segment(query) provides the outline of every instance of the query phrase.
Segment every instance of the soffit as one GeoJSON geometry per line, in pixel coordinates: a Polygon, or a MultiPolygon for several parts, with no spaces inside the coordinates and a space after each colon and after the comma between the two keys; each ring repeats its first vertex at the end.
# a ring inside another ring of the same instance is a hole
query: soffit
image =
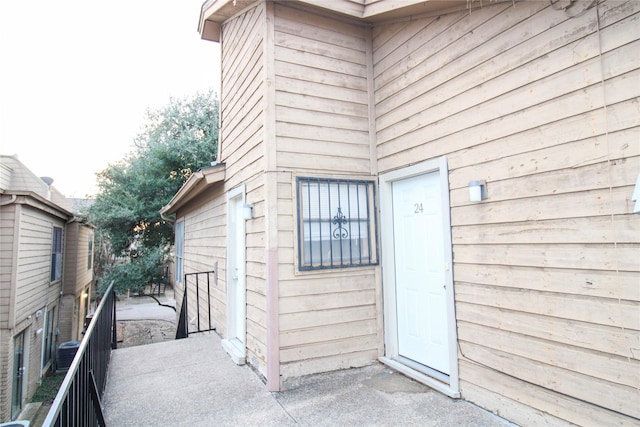
{"type": "MultiPolygon", "coordinates": [[[[431,15],[460,10],[482,7],[482,2],[478,0],[353,0],[296,0],[297,3],[308,5],[354,18],[367,22],[376,22],[401,19],[417,15],[431,15]]],[[[202,39],[220,42],[220,29],[223,22],[255,4],[260,2],[257,0],[208,0],[202,5],[198,29],[202,39]]],[[[489,0],[489,2],[511,1],[515,0],[489,0]]]]}
{"type": "Polygon", "coordinates": [[[219,42],[220,40],[220,27],[223,22],[239,13],[258,1],[255,0],[206,0],[201,7],[198,30],[202,39],[219,42]]]}
{"type": "Polygon", "coordinates": [[[226,168],[224,164],[221,164],[210,167],[201,169],[191,175],[174,196],[168,204],[163,207],[159,212],[163,215],[167,215],[176,213],[178,209],[184,206],[190,201],[201,194],[212,185],[224,181],[226,174],[226,168]]]}

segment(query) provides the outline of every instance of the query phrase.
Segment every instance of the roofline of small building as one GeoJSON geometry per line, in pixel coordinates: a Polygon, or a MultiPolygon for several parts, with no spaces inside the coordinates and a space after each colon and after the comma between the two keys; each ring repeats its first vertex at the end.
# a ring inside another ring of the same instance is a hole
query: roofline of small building
{"type": "Polygon", "coordinates": [[[188,202],[199,195],[211,185],[224,181],[226,174],[226,165],[223,163],[204,168],[202,168],[193,173],[176,193],[170,201],[160,211],[161,216],[169,215],[175,213],[188,202]]]}
{"type": "Polygon", "coordinates": [[[6,196],[12,196],[12,200],[7,203],[7,202],[0,203],[0,206],[4,206],[9,205],[14,203],[18,203],[18,197],[30,198],[51,208],[60,213],[60,217],[66,217],[67,220],[71,220],[75,217],[74,213],[45,198],[33,191],[27,191],[5,190],[1,193],[6,196]]]}
{"type": "MultiPolygon", "coordinates": [[[[397,2],[390,1],[386,2],[382,1],[367,4],[364,0],[344,2],[333,0],[295,0],[296,3],[335,13],[365,22],[373,23],[381,21],[404,20],[410,17],[422,16],[426,17],[433,16],[465,10],[471,11],[485,6],[482,1],[476,0],[405,0],[399,8],[397,2]],[[345,7],[336,7],[342,5],[345,7]]],[[[205,40],[219,42],[221,34],[222,23],[239,14],[260,0],[206,0],[201,6],[198,29],[201,38],[205,40]]],[[[505,2],[511,2],[515,4],[516,0],[490,0],[490,4],[505,2]]],[[[287,0],[290,5],[294,0],[287,0]]]]}

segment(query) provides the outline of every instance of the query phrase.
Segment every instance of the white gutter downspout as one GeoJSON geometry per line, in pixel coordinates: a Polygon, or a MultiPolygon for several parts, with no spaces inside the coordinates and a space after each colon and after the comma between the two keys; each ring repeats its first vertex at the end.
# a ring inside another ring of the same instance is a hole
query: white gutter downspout
{"type": "Polygon", "coordinates": [[[17,199],[17,195],[13,194],[15,195],[12,195],[10,200],[0,203],[0,206],[6,206],[15,203],[17,199]]]}
{"type": "Polygon", "coordinates": [[[172,224],[175,224],[176,220],[176,219],[169,218],[165,216],[165,215],[161,210],[160,214],[161,218],[165,221],[172,224]]]}

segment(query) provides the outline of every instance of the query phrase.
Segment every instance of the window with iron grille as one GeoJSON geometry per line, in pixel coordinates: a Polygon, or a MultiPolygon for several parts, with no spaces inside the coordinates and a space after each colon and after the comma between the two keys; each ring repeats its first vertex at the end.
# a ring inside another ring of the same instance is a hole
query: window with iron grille
{"type": "Polygon", "coordinates": [[[298,208],[298,248],[299,270],[306,270],[365,266],[378,264],[376,238],[375,181],[297,177],[298,208]]]}

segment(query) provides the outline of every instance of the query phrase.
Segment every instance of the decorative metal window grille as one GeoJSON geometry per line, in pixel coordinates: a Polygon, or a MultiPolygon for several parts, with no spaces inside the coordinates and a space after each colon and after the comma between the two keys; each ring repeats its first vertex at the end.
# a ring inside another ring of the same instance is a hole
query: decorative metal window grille
{"type": "Polygon", "coordinates": [[[298,208],[298,248],[299,270],[339,268],[378,265],[376,238],[377,232],[374,181],[335,179],[297,177],[298,208]]]}

